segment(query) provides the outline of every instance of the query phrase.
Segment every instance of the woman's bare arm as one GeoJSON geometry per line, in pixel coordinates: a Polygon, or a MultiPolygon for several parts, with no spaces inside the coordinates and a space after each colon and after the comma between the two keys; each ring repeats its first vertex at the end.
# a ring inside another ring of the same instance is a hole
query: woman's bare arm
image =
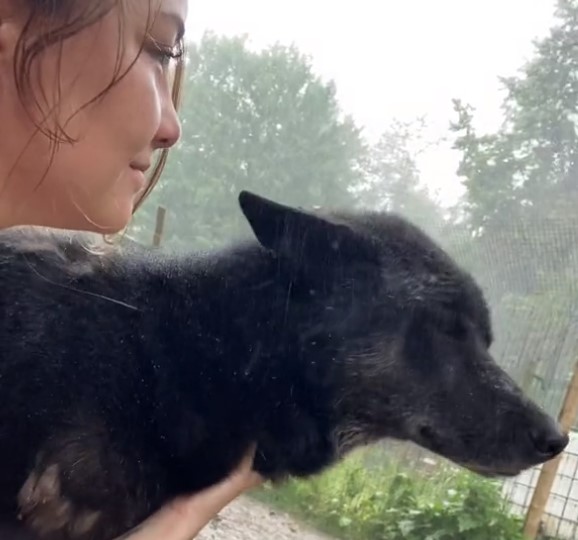
{"type": "Polygon", "coordinates": [[[255,448],[253,446],[238,467],[229,477],[217,484],[195,495],[180,498],[168,504],[136,528],[115,540],[191,540],[227,505],[244,492],[260,485],[263,481],[262,477],[252,470],[255,448]]]}

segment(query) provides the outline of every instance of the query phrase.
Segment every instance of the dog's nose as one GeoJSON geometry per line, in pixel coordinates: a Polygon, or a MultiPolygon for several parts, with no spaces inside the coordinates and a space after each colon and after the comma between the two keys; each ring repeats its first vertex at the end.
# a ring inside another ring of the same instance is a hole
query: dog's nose
{"type": "Polygon", "coordinates": [[[535,428],[530,431],[530,437],[537,452],[541,454],[544,458],[549,459],[553,458],[559,454],[565,449],[569,442],[569,436],[561,431],[560,426],[555,422],[550,422],[539,428],[535,428]]]}

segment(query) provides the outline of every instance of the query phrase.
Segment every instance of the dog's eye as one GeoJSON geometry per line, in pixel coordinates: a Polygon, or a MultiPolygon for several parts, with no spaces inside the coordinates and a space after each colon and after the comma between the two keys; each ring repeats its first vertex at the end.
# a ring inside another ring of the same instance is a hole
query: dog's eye
{"type": "Polygon", "coordinates": [[[465,320],[458,314],[451,311],[440,311],[437,316],[440,331],[454,339],[461,340],[465,339],[468,333],[468,329],[465,320]]]}
{"type": "Polygon", "coordinates": [[[467,336],[468,330],[467,332],[467,327],[464,321],[460,317],[456,317],[451,327],[450,334],[454,337],[459,340],[465,339],[467,336]]]}

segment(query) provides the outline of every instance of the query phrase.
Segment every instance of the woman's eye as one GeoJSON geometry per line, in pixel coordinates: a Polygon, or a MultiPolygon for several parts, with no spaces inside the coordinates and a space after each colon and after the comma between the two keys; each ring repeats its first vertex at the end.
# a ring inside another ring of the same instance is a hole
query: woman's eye
{"type": "Polygon", "coordinates": [[[148,50],[149,54],[164,68],[168,66],[172,60],[179,60],[183,55],[184,51],[182,45],[170,46],[165,45],[151,38],[151,43],[148,50]]]}

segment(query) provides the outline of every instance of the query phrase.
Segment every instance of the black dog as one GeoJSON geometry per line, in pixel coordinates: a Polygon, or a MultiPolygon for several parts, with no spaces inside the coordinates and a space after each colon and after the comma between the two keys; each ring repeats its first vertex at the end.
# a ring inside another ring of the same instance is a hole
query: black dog
{"type": "Polygon", "coordinates": [[[0,519],[12,527],[17,517],[41,539],[108,540],[130,529],[176,495],[199,490],[227,476],[254,440],[258,443],[255,468],[270,479],[316,474],[357,446],[388,437],[408,439],[481,474],[511,475],[556,456],[569,442],[553,420],[527,399],[487,353],[493,337],[488,309],[477,284],[419,229],[397,216],[373,213],[315,214],[289,208],[245,192],[240,195],[240,205],[258,239],[201,258],[198,254],[174,256],[133,248],[102,255],[82,248],[83,237],[23,227],[0,233],[0,519]]]}

